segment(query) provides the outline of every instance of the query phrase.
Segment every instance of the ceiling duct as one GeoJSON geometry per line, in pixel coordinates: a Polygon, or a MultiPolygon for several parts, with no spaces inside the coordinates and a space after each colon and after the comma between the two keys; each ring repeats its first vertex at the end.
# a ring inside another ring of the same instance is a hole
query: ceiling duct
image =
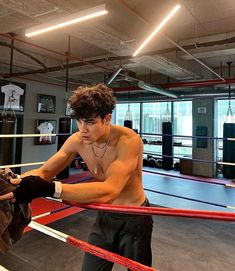
{"type": "Polygon", "coordinates": [[[113,81],[114,80],[115,80],[118,75],[122,70],[122,67],[120,67],[117,71],[113,73],[113,74],[109,80],[107,84],[110,85],[113,81]]]}
{"type": "Polygon", "coordinates": [[[169,97],[173,98],[177,98],[178,97],[174,94],[159,87],[151,85],[152,84],[148,84],[143,81],[139,81],[138,84],[139,87],[145,90],[153,92],[169,97]]]}
{"type": "Polygon", "coordinates": [[[137,80],[135,80],[136,76],[136,73],[132,71],[126,69],[122,71],[117,78],[116,81],[124,81],[133,82],[137,80]]]}

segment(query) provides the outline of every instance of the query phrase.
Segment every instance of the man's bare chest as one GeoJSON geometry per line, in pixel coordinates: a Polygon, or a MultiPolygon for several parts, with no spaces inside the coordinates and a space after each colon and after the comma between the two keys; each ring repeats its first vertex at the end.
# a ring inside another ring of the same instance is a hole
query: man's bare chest
{"type": "Polygon", "coordinates": [[[106,150],[100,149],[94,148],[93,149],[91,145],[88,145],[78,152],[86,164],[90,172],[96,179],[100,180],[104,180],[108,169],[110,165],[116,158],[116,153],[114,149],[110,146],[108,146],[106,150]]]}

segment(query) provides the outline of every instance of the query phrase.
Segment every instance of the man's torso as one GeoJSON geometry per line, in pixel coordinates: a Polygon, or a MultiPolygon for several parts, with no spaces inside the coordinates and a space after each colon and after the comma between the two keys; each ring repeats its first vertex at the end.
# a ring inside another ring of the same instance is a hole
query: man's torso
{"type": "MultiPolygon", "coordinates": [[[[78,145],[77,151],[87,165],[88,169],[96,181],[104,181],[106,178],[106,173],[109,167],[118,157],[117,153],[119,148],[121,147],[124,140],[129,137],[133,137],[133,140],[141,140],[135,132],[126,128],[121,127],[117,126],[112,126],[112,134],[107,148],[100,148],[102,149],[95,148],[94,150],[94,145],[84,144],[80,141],[79,136],[79,132],[75,134],[78,145]]],[[[142,147],[139,151],[139,155],[137,164],[135,169],[130,175],[129,179],[121,192],[113,204],[130,205],[141,205],[144,200],[145,196],[143,191],[142,182],[142,147]]],[[[126,151],[128,152],[128,148],[126,151]]],[[[118,175],[117,178],[118,181],[118,175]]]]}

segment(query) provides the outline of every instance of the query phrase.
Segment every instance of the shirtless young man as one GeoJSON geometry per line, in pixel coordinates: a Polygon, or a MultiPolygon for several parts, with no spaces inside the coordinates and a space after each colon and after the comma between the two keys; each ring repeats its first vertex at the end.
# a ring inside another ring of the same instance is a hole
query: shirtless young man
{"type": "MultiPolygon", "coordinates": [[[[112,94],[112,90],[102,84],[90,87],[79,87],[70,98],[71,106],[80,131],[70,136],[58,152],[54,155],[41,167],[27,172],[21,175],[22,180],[16,190],[0,197],[0,200],[14,198],[19,202],[31,202],[32,198],[50,196],[58,197],[64,200],[75,201],[81,203],[108,203],[118,205],[148,206],[142,183],[142,161],[143,147],[141,138],[131,129],[111,124],[111,115],[115,105],[115,100],[112,94]],[[57,182],[49,182],[54,176],[73,161],[78,153],[87,165],[90,172],[94,176],[94,181],[90,183],[64,184],[57,182]]],[[[151,216],[147,216],[98,212],[95,223],[89,238],[89,243],[119,254],[144,264],[150,266],[152,261],[151,248],[152,220],[151,216]]],[[[107,271],[112,269],[113,263],[86,253],[83,264],[82,271],[107,271]]],[[[11,180],[17,184],[20,180],[11,180]]]]}

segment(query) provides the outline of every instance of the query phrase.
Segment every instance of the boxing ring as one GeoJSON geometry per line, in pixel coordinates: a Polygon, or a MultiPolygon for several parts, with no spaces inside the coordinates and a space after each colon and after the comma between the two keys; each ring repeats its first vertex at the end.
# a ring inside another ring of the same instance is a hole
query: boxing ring
{"type": "MultiPolygon", "coordinates": [[[[54,213],[57,213],[75,206],[85,209],[89,209],[97,211],[103,211],[119,213],[139,214],[144,215],[163,216],[184,218],[222,221],[233,222],[235,221],[235,200],[231,205],[229,204],[214,202],[207,200],[201,200],[197,198],[193,198],[193,195],[181,195],[154,189],[145,186],[145,179],[144,182],[144,188],[146,192],[163,195],[169,197],[174,197],[178,199],[183,199],[189,201],[193,201],[208,205],[218,207],[224,211],[197,210],[193,210],[181,208],[144,207],[128,206],[117,206],[106,204],[79,204],[74,202],[60,201],[66,206],[54,210],[50,212],[42,213],[32,218],[32,221],[29,226],[34,229],[59,240],[69,245],[108,260],[135,271],[141,270],[145,271],[158,270],[151,267],[148,267],[118,255],[91,245],[75,237],[36,222],[36,220],[42,217],[49,216],[54,213]],[[229,212],[225,212],[224,209],[229,209],[229,212]]],[[[41,165],[46,161],[41,161],[39,162],[25,163],[14,165],[1,165],[0,168],[4,168],[8,167],[10,168],[41,165]]],[[[234,193],[234,185],[231,183],[227,183],[223,185],[214,183],[215,186],[220,186],[220,188],[229,191],[228,193],[234,193]]],[[[23,135],[0,135],[1,138],[8,137],[29,137],[40,136],[42,135],[28,134],[23,135]]],[[[146,175],[151,175],[153,179],[158,173],[147,172],[146,175]]],[[[60,136],[60,134],[48,134],[51,136],[60,136]]],[[[234,166],[235,164],[229,162],[229,165],[234,166]]],[[[166,181],[163,178],[162,182],[166,181]]],[[[152,184],[155,181],[151,180],[152,184]]],[[[54,201],[56,199],[49,199],[54,201]]],[[[45,136],[49,136],[46,133],[45,136]]],[[[88,182],[89,178],[87,178],[88,182]]]]}

